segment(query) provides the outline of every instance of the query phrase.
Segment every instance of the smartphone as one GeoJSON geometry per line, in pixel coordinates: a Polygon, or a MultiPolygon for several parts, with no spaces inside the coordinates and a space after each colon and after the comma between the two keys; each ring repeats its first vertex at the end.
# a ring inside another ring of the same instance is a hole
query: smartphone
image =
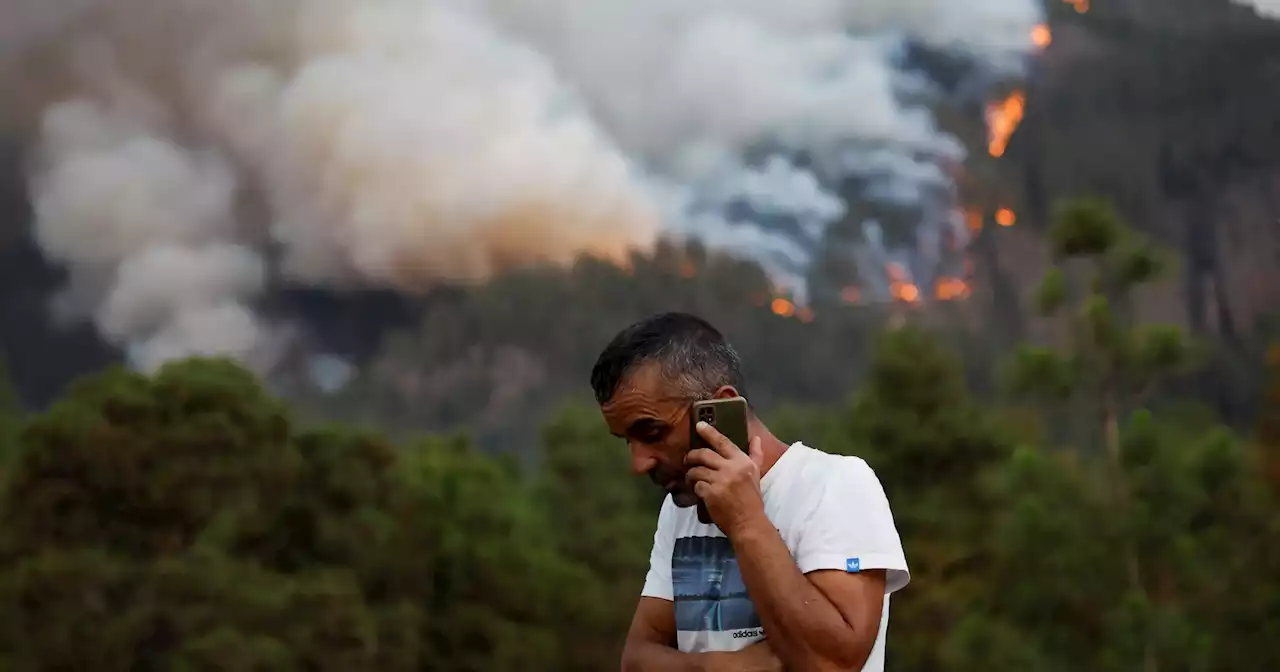
{"type": "MultiPolygon", "coordinates": [[[[706,422],[715,428],[744,452],[749,451],[748,405],[745,398],[737,397],[692,402],[690,415],[691,419],[690,428],[691,433],[690,450],[709,447],[696,430],[697,422],[706,422]]],[[[709,514],[703,503],[699,501],[697,505],[697,511],[700,522],[704,524],[713,524],[709,514]]]]}
{"type": "Polygon", "coordinates": [[[748,405],[745,398],[740,396],[730,398],[695,401],[691,407],[691,433],[690,450],[709,447],[696,430],[696,422],[706,422],[714,427],[736,445],[744,452],[749,451],[748,418],[748,405]]]}

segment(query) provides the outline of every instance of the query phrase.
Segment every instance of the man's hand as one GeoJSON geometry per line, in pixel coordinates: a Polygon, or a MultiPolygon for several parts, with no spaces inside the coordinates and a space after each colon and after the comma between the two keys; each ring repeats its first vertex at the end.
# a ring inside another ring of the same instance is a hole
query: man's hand
{"type": "Polygon", "coordinates": [[[729,537],[746,524],[764,517],[764,507],[760,483],[760,472],[764,457],[760,437],[752,437],[746,453],[707,422],[697,422],[696,431],[710,447],[691,451],[684,460],[688,470],[686,478],[703,502],[716,525],[729,537]]]}
{"type": "Polygon", "coordinates": [[[621,668],[622,672],[783,672],[784,668],[766,639],[735,652],[682,653],[676,649],[676,634],[673,601],[649,597],[642,597],[638,604],[622,655],[621,668]]]}
{"type": "Polygon", "coordinates": [[[764,640],[751,645],[739,651],[733,652],[716,652],[701,654],[701,660],[699,666],[700,672],[785,672],[783,665],[769,646],[768,641],[764,640]]]}
{"type": "Polygon", "coordinates": [[[765,640],[749,646],[741,650],[731,652],[682,653],[662,645],[651,643],[630,644],[624,655],[621,670],[627,672],[785,672],[785,668],[765,640]]]}

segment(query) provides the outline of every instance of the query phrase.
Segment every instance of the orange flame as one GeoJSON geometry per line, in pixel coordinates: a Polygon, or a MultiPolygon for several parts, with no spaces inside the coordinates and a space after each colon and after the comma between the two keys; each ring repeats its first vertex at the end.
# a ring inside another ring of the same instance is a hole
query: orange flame
{"type": "Polygon", "coordinates": [[[796,306],[791,302],[782,298],[774,298],[770,304],[771,311],[777,315],[783,317],[790,317],[796,314],[796,306]]]}
{"type": "Polygon", "coordinates": [[[803,323],[809,323],[813,321],[815,317],[813,310],[806,306],[799,306],[787,298],[777,297],[769,301],[768,307],[771,312],[780,317],[796,319],[803,323]]]}
{"type": "Polygon", "coordinates": [[[995,214],[995,219],[998,224],[1003,227],[1009,227],[1016,224],[1017,218],[1013,210],[1006,208],[999,208],[995,214]]]}
{"type": "Polygon", "coordinates": [[[918,287],[909,281],[906,269],[900,263],[892,262],[887,265],[886,272],[890,280],[890,293],[893,299],[910,303],[914,303],[920,300],[920,292],[918,287]]]}
{"type": "Polygon", "coordinates": [[[1034,27],[1031,34],[1032,43],[1039,49],[1043,49],[1049,46],[1052,42],[1052,34],[1048,25],[1044,24],[1039,24],[1034,27]]]}
{"type": "Polygon", "coordinates": [[[919,289],[916,285],[909,283],[897,283],[891,287],[891,292],[895,299],[909,303],[915,303],[919,301],[920,297],[919,289]]]}
{"type": "Polygon", "coordinates": [[[935,284],[935,295],[937,299],[944,301],[966,298],[970,293],[970,289],[967,283],[962,279],[954,277],[939,277],[935,284]]]}
{"type": "Polygon", "coordinates": [[[983,215],[980,209],[970,207],[965,209],[965,219],[968,229],[975,234],[981,231],[983,227],[983,215]]]}
{"type": "Polygon", "coordinates": [[[1006,150],[1009,139],[1022,120],[1025,109],[1025,96],[1022,91],[1014,91],[1002,101],[988,105],[986,112],[990,155],[994,157],[1001,157],[1006,150]]]}
{"type": "Polygon", "coordinates": [[[1081,14],[1089,12],[1090,7],[1090,0],[1063,0],[1064,3],[1072,5],[1076,12],[1081,14]]]}
{"type": "Polygon", "coordinates": [[[847,304],[855,304],[861,302],[861,292],[859,288],[855,286],[847,286],[841,289],[841,300],[847,304]]]}

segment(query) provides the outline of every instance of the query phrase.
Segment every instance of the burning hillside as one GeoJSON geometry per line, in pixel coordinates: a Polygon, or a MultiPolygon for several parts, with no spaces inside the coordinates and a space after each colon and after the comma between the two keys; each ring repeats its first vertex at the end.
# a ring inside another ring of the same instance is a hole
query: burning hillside
{"type": "MultiPolygon", "coordinates": [[[[364,3],[353,0],[221,1],[102,0],[56,11],[30,0],[3,0],[23,26],[9,25],[0,53],[27,118],[5,120],[31,130],[34,237],[47,259],[68,269],[69,281],[54,303],[63,319],[88,321],[144,369],[186,354],[221,352],[268,369],[291,339],[289,328],[261,310],[263,297],[282,287],[375,288],[417,293],[442,282],[475,280],[530,263],[565,263],[584,252],[618,260],[662,234],[692,237],[759,261],[775,280],[774,312],[805,318],[809,267],[833,222],[861,221],[864,236],[848,253],[858,275],[857,300],[956,298],[968,293],[958,268],[943,268],[944,258],[967,233],[947,167],[964,160],[964,149],[934,123],[929,103],[938,93],[900,65],[904,41],[965,55],[984,72],[1016,74],[1025,53],[1045,40],[1032,0],[998,0],[975,12],[944,0],[866,3],[812,0],[797,3],[555,2],[534,7],[512,0],[364,3]],[[887,209],[903,214],[907,229],[868,213],[887,209]]],[[[1016,121],[993,121],[993,130],[1007,137],[1016,121]]]]}

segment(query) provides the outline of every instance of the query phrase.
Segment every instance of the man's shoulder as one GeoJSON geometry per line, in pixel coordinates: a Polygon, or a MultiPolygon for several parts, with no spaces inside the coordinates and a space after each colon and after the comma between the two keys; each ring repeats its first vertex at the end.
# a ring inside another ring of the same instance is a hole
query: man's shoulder
{"type": "Polygon", "coordinates": [[[865,484],[869,479],[878,481],[873,468],[862,457],[831,453],[797,442],[788,449],[797,451],[801,461],[796,472],[799,480],[813,486],[833,483],[843,486],[865,484]]]}
{"type": "Polygon", "coordinates": [[[793,519],[813,522],[815,516],[830,514],[856,518],[867,515],[868,504],[884,499],[884,489],[872,466],[859,456],[830,453],[801,445],[802,452],[797,455],[801,460],[795,463],[791,482],[777,492],[775,509],[781,519],[793,519]]]}

